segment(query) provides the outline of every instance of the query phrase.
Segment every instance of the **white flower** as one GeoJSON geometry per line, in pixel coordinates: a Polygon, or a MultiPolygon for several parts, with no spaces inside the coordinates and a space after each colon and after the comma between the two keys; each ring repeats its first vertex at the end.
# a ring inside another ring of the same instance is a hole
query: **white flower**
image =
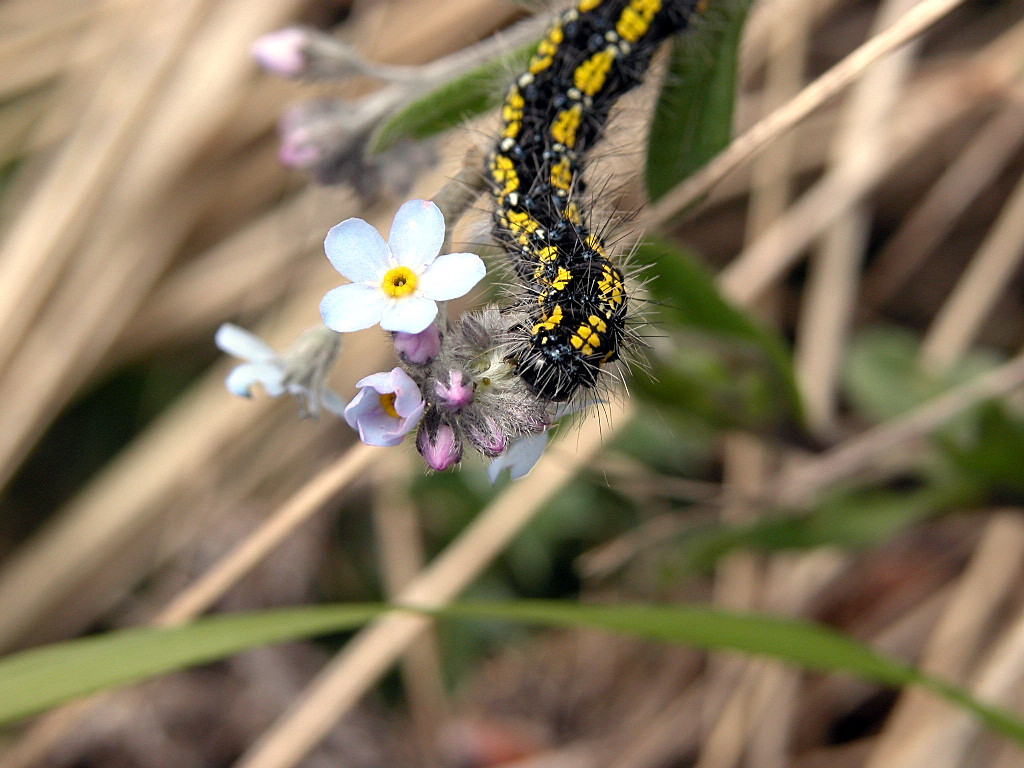
{"type": "Polygon", "coordinates": [[[490,462],[487,472],[492,485],[496,483],[503,470],[508,469],[511,481],[526,476],[533,468],[542,455],[547,445],[549,438],[548,431],[517,438],[510,443],[505,452],[490,462]]]}
{"type": "Polygon", "coordinates": [[[436,302],[457,298],[468,292],[485,274],[485,267],[479,256],[468,252],[438,255],[444,240],[445,225],[442,213],[431,201],[411,200],[402,205],[396,214],[387,243],[367,221],[356,218],[347,219],[330,230],[325,241],[325,251],[333,266],[352,283],[328,291],[321,303],[321,313],[326,326],[338,332],[356,331],[378,323],[386,330],[417,334],[428,327],[437,314],[436,302]]]}
{"type": "Polygon", "coordinates": [[[338,394],[323,386],[323,379],[337,352],[338,336],[322,328],[312,329],[301,336],[293,349],[286,357],[282,357],[257,336],[231,323],[225,323],[216,331],[215,344],[224,352],[246,361],[232,370],[226,380],[226,387],[231,393],[241,397],[251,397],[253,385],[259,384],[270,397],[277,397],[286,392],[299,400],[305,413],[315,416],[321,407],[339,416],[343,415],[347,404],[338,394]]]}

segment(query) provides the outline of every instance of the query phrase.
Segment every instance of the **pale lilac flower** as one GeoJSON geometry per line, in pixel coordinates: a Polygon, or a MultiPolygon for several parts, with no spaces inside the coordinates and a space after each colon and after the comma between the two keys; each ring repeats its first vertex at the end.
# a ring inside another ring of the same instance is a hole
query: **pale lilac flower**
{"type": "Polygon", "coordinates": [[[427,328],[437,315],[437,301],[445,301],[465,295],[484,275],[486,270],[480,256],[470,253],[439,254],[444,238],[445,225],[442,213],[431,201],[413,199],[403,204],[395,216],[387,243],[369,223],[353,217],[330,229],[325,242],[325,252],[336,269],[352,282],[329,291],[321,302],[321,313],[327,326],[339,332],[356,331],[379,323],[383,329],[415,334],[427,328]]]}
{"type": "Polygon", "coordinates": [[[503,470],[508,469],[511,481],[525,476],[531,471],[544,452],[549,439],[547,431],[518,438],[511,442],[503,454],[491,461],[487,471],[491,483],[495,485],[503,470]]]}
{"type": "Polygon", "coordinates": [[[302,28],[290,27],[263,35],[255,40],[251,47],[251,53],[258,63],[267,71],[286,77],[298,77],[310,66],[306,50],[310,37],[302,28]]]}
{"type": "Polygon", "coordinates": [[[222,351],[245,361],[230,372],[225,382],[228,390],[237,396],[249,398],[255,385],[259,384],[270,397],[277,397],[286,392],[296,397],[302,406],[303,414],[316,415],[321,407],[340,416],[345,412],[346,403],[339,395],[324,386],[324,378],[338,351],[338,336],[322,326],[305,332],[286,355],[281,356],[257,336],[231,323],[224,323],[216,332],[215,343],[222,351]]]}
{"type": "Polygon", "coordinates": [[[394,339],[395,350],[405,362],[417,365],[428,365],[437,355],[441,346],[441,333],[436,323],[431,323],[426,329],[414,334],[402,332],[396,332],[394,339]]]}
{"type": "Polygon", "coordinates": [[[367,444],[381,446],[393,446],[401,443],[405,435],[415,428],[423,414],[425,403],[415,382],[403,369],[395,367],[392,371],[373,374],[357,382],[360,391],[349,404],[344,413],[345,418],[349,425],[358,430],[361,440],[367,444]]]}
{"type": "Polygon", "coordinates": [[[444,471],[460,461],[462,456],[462,447],[451,426],[442,423],[433,431],[425,426],[421,427],[417,435],[417,448],[430,468],[437,471],[444,471]]]}

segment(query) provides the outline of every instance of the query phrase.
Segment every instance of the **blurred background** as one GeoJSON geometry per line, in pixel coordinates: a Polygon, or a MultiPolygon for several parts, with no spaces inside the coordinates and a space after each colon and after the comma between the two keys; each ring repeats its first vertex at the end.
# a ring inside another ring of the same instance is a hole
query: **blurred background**
{"type": "MultiPolygon", "coordinates": [[[[319,320],[318,299],[339,280],[321,251],[328,227],[356,215],[385,231],[403,199],[432,196],[461,169],[467,148],[488,148],[497,117],[486,113],[434,138],[364,161],[361,135],[331,134],[303,163],[281,150],[281,131],[309,128],[340,99],[362,105],[382,85],[370,78],[287,80],[258,70],[249,52],[257,36],[296,22],[331,32],[374,62],[420,66],[500,34],[495,52],[536,35],[551,7],[500,0],[2,0],[0,25],[0,651],[152,622],[173,624],[199,612],[388,599],[477,519],[514,513],[506,540],[463,558],[456,591],[467,598],[554,598],[588,602],[693,602],[814,619],[1024,714],[1024,420],[1021,413],[1024,225],[1024,5],[1015,0],[968,0],[709,190],[695,209],[648,208],[642,166],[658,78],[624,102],[594,160],[600,206],[627,233],[657,233],[679,252],[644,272],[651,298],[645,367],[593,421],[565,430],[530,478],[495,490],[475,457],[455,472],[427,475],[412,447],[354,451],[355,433],[332,415],[301,421],[290,398],[232,398],[222,383],[232,364],[212,345],[215,329],[226,320],[255,330],[279,350],[319,320]],[[200,605],[174,603],[266,521],[297,502],[302,522],[200,605]]],[[[0,732],[0,768],[213,768],[219,766],[544,766],[552,768],[1020,766],[1021,751],[936,699],[733,655],[710,654],[582,631],[536,631],[478,622],[445,624],[402,645],[400,664],[372,672],[307,745],[297,735],[277,762],[253,763],[280,724],[302,722],[316,682],[346,638],[272,646],[125,690],[0,732]]],[[[749,12],[738,62],[734,133],[741,133],[915,5],[909,0],[758,0],[749,12]]],[[[329,383],[347,399],[359,377],[395,364],[379,329],[348,336],[329,383]]],[[[456,229],[455,246],[486,242],[486,201],[456,229]]],[[[715,55],[698,37],[689,53],[715,55]]],[[[499,95],[514,72],[493,77],[499,95]]]]}

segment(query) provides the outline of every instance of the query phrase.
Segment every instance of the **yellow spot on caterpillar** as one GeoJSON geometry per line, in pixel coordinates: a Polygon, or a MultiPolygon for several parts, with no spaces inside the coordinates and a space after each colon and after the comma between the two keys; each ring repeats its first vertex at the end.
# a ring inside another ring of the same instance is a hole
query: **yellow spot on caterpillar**
{"type": "Polygon", "coordinates": [[[622,304],[623,300],[623,284],[620,276],[612,268],[605,266],[602,271],[602,277],[598,282],[598,286],[600,297],[616,307],[622,304]]]}
{"type": "Polygon", "coordinates": [[[551,184],[558,189],[568,192],[572,181],[571,165],[568,157],[563,156],[551,169],[550,176],[551,184]]]}
{"type": "Polygon", "coordinates": [[[554,260],[559,256],[557,246],[547,246],[538,251],[538,259],[543,263],[547,263],[554,260]]]}
{"type": "Polygon", "coordinates": [[[580,13],[585,13],[597,8],[601,4],[602,0],[580,0],[577,9],[580,13]]]}
{"type": "Polygon", "coordinates": [[[492,178],[496,184],[502,186],[499,196],[503,198],[519,189],[520,182],[512,160],[507,156],[500,154],[496,154],[492,160],[491,169],[491,174],[492,178]]]}
{"type": "Polygon", "coordinates": [[[589,315],[588,320],[589,324],[597,331],[602,334],[607,331],[607,326],[604,320],[596,315],[589,315]]]}
{"type": "Polygon", "coordinates": [[[609,46],[582,63],[574,72],[574,86],[588,96],[595,96],[602,88],[616,56],[617,48],[613,46],[609,46]]]}
{"type": "Polygon", "coordinates": [[[583,354],[588,356],[594,353],[594,349],[588,344],[583,346],[582,350],[581,350],[583,354]]]}
{"type": "Polygon", "coordinates": [[[525,101],[521,93],[517,87],[513,86],[509,92],[502,107],[502,116],[505,126],[502,132],[502,137],[515,138],[521,130],[525,101]]]}
{"type": "Polygon", "coordinates": [[[555,141],[570,148],[575,146],[577,133],[582,119],[582,105],[577,104],[569,109],[560,111],[552,125],[551,134],[555,141]]]}
{"type": "Polygon", "coordinates": [[[565,267],[559,267],[557,275],[551,283],[551,287],[558,291],[564,290],[573,276],[565,267]]]}
{"type": "Polygon", "coordinates": [[[532,330],[532,335],[536,335],[543,330],[549,331],[554,329],[562,322],[563,314],[560,304],[556,304],[551,314],[542,321],[536,324],[532,330]]]}
{"type": "Polygon", "coordinates": [[[594,233],[590,233],[586,240],[586,244],[590,249],[595,251],[602,257],[607,258],[607,254],[599,237],[594,233]]]}
{"type": "Polygon", "coordinates": [[[570,337],[570,343],[575,349],[580,349],[584,342],[579,336],[575,335],[570,337]]]}
{"type": "Polygon", "coordinates": [[[531,60],[529,67],[530,73],[537,74],[548,68],[551,64],[560,44],[564,39],[564,33],[561,25],[556,25],[549,30],[547,35],[540,43],[538,47],[537,52],[531,60]]]}
{"type": "Polygon", "coordinates": [[[506,227],[510,232],[523,245],[529,245],[529,235],[540,228],[540,224],[525,211],[504,211],[502,215],[506,227]]]}
{"type": "Polygon", "coordinates": [[[662,4],[661,0],[633,0],[623,11],[616,25],[616,32],[624,39],[633,44],[646,33],[654,17],[660,9],[662,4]]]}
{"type": "Polygon", "coordinates": [[[594,348],[601,346],[601,338],[598,332],[586,324],[581,324],[576,333],[576,334],[586,341],[591,349],[587,354],[590,354],[594,348]]]}
{"type": "Polygon", "coordinates": [[[582,218],[578,207],[576,203],[570,203],[565,210],[565,216],[572,224],[577,225],[582,224],[582,218]]]}

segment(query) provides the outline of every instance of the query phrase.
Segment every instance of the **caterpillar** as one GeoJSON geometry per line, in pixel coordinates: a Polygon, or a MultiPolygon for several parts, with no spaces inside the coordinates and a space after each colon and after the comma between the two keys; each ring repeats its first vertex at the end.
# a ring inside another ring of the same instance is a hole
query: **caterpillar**
{"type": "Polygon", "coordinates": [[[588,227],[588,218],[580,203],[585,187],[582,175],[587,150],[599,139],[614,102],[627,91],[639,84],[660,41],[687,26],[701,0],[581,0],[551,24],[527,68],[510,87],[502,104],[500,138],[486,160],[486,175],[495,201],[492,236],[510,254],[522,292],[521,306],[527,319],[510,356],[519,377],[538,398],[555,402],[569,401],[581,389],[596,386],[603,365],[620,358],[630,312],[623,275],[607,251],[602,236],[588,227]]]}

